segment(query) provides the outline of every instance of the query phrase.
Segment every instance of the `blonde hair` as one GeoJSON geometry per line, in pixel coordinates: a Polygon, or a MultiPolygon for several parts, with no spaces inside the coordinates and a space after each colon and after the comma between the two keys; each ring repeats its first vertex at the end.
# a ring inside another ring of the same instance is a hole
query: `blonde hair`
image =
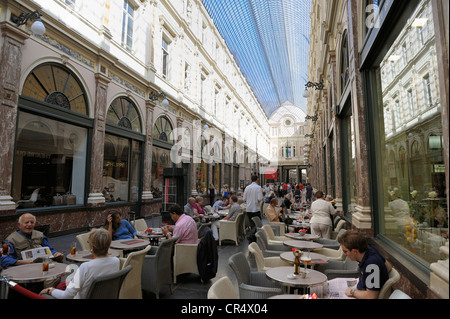
{"type": "Polygon", "coordinates": [[[92,252],[96,254],[98,256],[106,256],[112,240],[110,233],[105,229],[103,228],[99,228],[97,229],[93,229],[89,234],[89,235],[88,239],[90,246],[92,246],[92,252]]]}

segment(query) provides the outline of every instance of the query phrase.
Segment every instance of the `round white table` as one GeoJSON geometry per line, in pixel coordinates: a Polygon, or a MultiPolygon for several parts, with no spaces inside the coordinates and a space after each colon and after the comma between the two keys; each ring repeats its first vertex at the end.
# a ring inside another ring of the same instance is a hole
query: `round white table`
{"type": "MultiPolygon", "coordinates": [[[[299,275],[296,274],[294,278],[288,278],[288,276],[293,275],[294,267],[281,266],[283,267],[275,267],[271,268],[266,271],[266,276],[270,279],[279,283],[288,289],[290,287],[295,288],[299,288],[305,290],[313,286],[323,285],[328,281],[327,276],[322,273],[321,272],[309,269],[307,270],[307,274],[305,278],[303,278],[299,275]]],[[[303,271],[305,269],[300,269],[303,271]]]]}
{"type": "Polygon", "coordinates": [[[283,242],[284,245],[296,248],[303,250],[308,250],[319,249],[323,247],[323,245],[318,243],[302,240],[288,240],[283,242]]]}
{"type": "Polygon", "coordinates": [[[150,244],[149,240],[145,239],[118,239],[120,240],[115,240],[111,242],[110,248],[122,250],[138,250],[142,249],[146,247],[150,244]]]}
{"type": "Polygon", "coordinates": [[[285,236],[293,239],[300,240],[313,240],[321,238],[319,237],[321,236],[311,234],[297,233],[285,233],[285,236]]]}
{"type": "Polygon", "coordinates": [[[46,280],[52,280],[70,273],[70,266],[64,263],[52,262],[48,271],[44,273],[42,270],[42,263],[33,263],[24,265],[16,266],[12,266],[2,271],[1,276],[7,276],[9,280],[11,280],[19,284],[24,283],[31,283],[42,282],[46,280]]]}
{"type": "MultiPolygon", "coordinates": [[[[310,253],[311,260],[310,264],[311,268],[315,268],[313,266],[317,264],[323,264],[328,262],[328,257],[324,255],[316,253],[310,253]]],[[[280,258],[285,261],[293,264],[294,262],[295,257],[293,253],[291,252],[284,252],[280,254],[280,258]]]]}
{"type": "MultiPolygon", "coordinates": [[[[91,252],[86,250],[84,251],[77,251],[75,255],[69,254],[65,256],[68,261],[78,262],[83,263],[81,262],[86,262],[92,260],[93,260],[93,256],[91,252]]],[[[119,257],[120,253],[119,251],[115,250],[108,250],[108,257],[119,257]]]]}

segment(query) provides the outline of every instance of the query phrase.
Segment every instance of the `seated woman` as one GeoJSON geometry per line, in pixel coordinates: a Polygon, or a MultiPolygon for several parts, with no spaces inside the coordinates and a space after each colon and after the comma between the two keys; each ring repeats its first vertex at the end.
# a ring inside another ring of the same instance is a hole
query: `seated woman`
{"type": "Polygon", "coordinates": [[[121,219],[120,212],[115,212],[108,215],[107,219],[104,226],[109,232],[113,240],[126,239],[138,239],[136,230],[133,227],[127,220],[121,219]]]}
{"type": "MultiPolygon", "coordinates": [[[[196,202],[193,207],[194,213],[196,218],[197,217],[199,216],[197,215],[204,214],[202,215],[206,214],[205,210],[203,206],[203,197],[199,196],[196,197],[196,202]]],[[[195,217],[194,219],[196,219],[195,217]]]]}
{"type": "Polygon", "coordinates": [[[62,290],[54,288],[45,288],[39,293],[42,295],[47,294],[57,299],[81,299],[85,298],[93,279],[99,276],[111,274],[120,270],[120,262],[119,258],[107,256],[111,241],[111,237],[108,231],[102,228],[94,229],[90,232],[88,240],[89,241],[90,249],[94,259],[88,262],[82,263],[67,286],[65,290],[62,290]]]}

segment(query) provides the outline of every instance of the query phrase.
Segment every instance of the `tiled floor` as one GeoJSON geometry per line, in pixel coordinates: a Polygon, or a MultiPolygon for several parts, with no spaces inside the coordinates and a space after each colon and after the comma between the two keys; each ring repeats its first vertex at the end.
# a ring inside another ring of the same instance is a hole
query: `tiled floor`
{"type": "MultiPolygon", "coordinates": [[[[237,288],[237,281],[235,276],[228,264],[229,257],[238,252],[247,252],[248,242],[245,238],[237,247],[232,241],[228,242],[224,241],[221,246],[217,246],[219,258],[218,270],[215,277],[208,282],[202,283],[199,276],[194,274],[189,274],[179,275],[177,278],[177,283],[172,287],[173,295],[170,294],[169,286],[167,286],[161,291],[160,298],[163,299],[206,299],[208,290],[213,283],[224,276],[228,276],[235,286],[237,288]]],[[[62,236],[49,238],[51,245],[57,250],[67,255],[71,251],[69,251],[71,243],[79,233],[73,233],[73,234],[62,236]]],[[[144,294],[143,299],[154,299],[156,295],[150,294],[144,294]]],[[[147,220],[147,224],[151,226],[151,219],[147,220]]],[[[68,261],[63,261],[66,263],[71,263],[68,261]]],[[[263,224],[267,221],[263,220],[263,224]]]]}

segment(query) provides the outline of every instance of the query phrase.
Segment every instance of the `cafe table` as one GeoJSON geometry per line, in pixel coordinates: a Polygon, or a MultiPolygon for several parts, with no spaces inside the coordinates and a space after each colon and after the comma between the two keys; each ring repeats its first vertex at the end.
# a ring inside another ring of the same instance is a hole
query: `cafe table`
{"type": "Polygon", "coordinates": [[[6,277],[10,280],[19,284],[33,283],[42,282],[48,280],[53,280],[62,277],[70,272],[70,266],[64,263],[52,262],[50,266],[48,271],[44,273],[42,270],[43,264],[41,263],[34,263],[17,266],[13,266],[6,269],[2,271],[1,275],[6,277]]]}
{"type": "MultiPolygon", "coordinates": [[[[316,264],[323,264],[328,262],[328,257],[324,255],[316,253],[310,253],[311,261],[310,265],[312,266],[316,264]]],[[[280,254],[280,258],[285,261],[293,264],[294,262],[295,257],[293,252],[287,251],[289,252],[284,252],[280,254]]]]}
{"type": "Polygon", "coordinates": [[[319,249],[323,247],[323,245],[318,243],[309,241],[301,240],[287,240],[282,243],[286,246],[288,246],[296,248],[303,250],[310,250],[319,249]]]}
{"type": "Polygon", "coordinates": [[[111,241],[110,248],[127,251],[145,249],[143,248],[147,247],[150,243],[148,239],[121,239],[117,240],[111,241]]]}
{"type": "MultiPolygon", "coordinates": [[[[85,250],[83,251],[77,251],[74,255],[70,254],[69,254],[65,256],[68,261],[83,263],[94,259],[92,253],[89,251],[85,250]]],[[[108,250],[108,257],[118,257],[120,256],[120,252],[116,250],[110,250],[112,249],[108,250]]]]}
{"type": "Polygon", "coordinates": [[[301,233],[285,233],[285,235],[283,236],[298,240],[315,240],[320,238],[320,236],[311,234],[301,233]]]}
{"type": "Polygon", "coordinates": [[[159,246],[159,240],[166,236],[161,232],[163,231],[152,231],[150,234],[144,231],[142,232],[137,232],[137,236],[141,238],[145,238],[149,240],[150,244],[153,246],[159,246]]]}
{"type": "MultiPolygon", "coordinates": [[[[320,272],[311,269],[307,269],[307,273],[305,279],[300,275],[294,275],[293,272],[294,268],[287,266],[283,266],[279,267],[275,267],[271,268],[266,271],[266,276],[273,281],[278,282],[285,288],[285,292],[288,293],[291,288],[300,289],[302,293],[307,293],[309,289],[314,286],[318,286],[325,285],[327,281],[327,276],[320,272]]],[[[305,271],[302,268],[301,271],[305,271]]]]}

